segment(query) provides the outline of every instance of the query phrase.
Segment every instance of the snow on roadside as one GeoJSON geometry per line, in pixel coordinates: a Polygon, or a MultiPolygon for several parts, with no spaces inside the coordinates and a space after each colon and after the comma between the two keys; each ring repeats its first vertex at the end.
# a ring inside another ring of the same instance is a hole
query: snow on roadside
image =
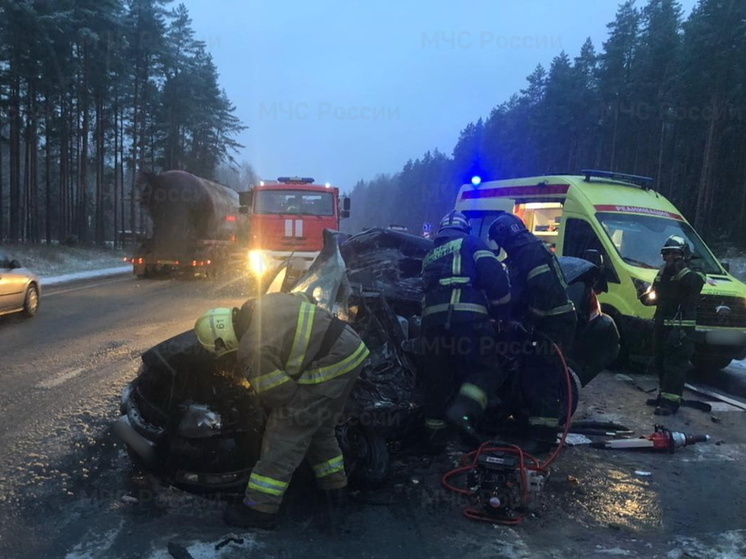
{"type": "Polygon", "coordinates": [[[75,273],[127,266],[123,259],[127,253],[120,249],[107,249],[90,247],[68,246],[62,246],[5,244],[1,247],[13,258],[18,260],[23,266],[31,270],[42,278],[62,276],[75,273]]]}
{"type": "Polygon", "coordinates": [[[738,257],[734,257],[724,258],[723,260],[729,263],[730,267],[730,273],[735,277],[746,284],[746,256],[740,256],[738,257]]]}
{"type": "Polygon", "coordinates": [[[121,266],[117,267],[77,272],[56,276],[41,276],[40,281],[42,286],[48,286],[55,285],[77,280],[103,277],[129,273],[133,272],[131,266],[121,266]]]}

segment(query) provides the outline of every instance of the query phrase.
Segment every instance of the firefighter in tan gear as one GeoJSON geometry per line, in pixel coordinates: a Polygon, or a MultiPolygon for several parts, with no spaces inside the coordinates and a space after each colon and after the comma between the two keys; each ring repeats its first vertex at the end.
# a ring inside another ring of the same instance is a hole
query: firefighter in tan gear
{"type": "Polygon", "coordinates": [[[304,294],[271,293],[249,301],[240,309],[211,309],[196,321],[195,332],[201,344],[209,350],[221,355],[229,351],[237,351],[237,362],[262,402],[270,411],[263,438],[260,458],[253,469],[242,502],[228,507],[223,518],[230,525],[274,529],[279,508],[294,472],[305,456],[312,467],[320,489],[326,492],[329,499],[335,502],[347,484],[342,454],[334,432],[335,426],[369,351],[352,327],[311,302],[304,294]]]}

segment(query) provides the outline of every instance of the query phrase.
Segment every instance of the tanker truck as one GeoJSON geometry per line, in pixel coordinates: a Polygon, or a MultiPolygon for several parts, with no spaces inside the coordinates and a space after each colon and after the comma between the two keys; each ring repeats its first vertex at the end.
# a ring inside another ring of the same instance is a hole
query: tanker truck
{"type": "Polygon", "coordinates": [[[245,268],[248,234],[248,217],[240,212],[239,196],[237,192],[227,187],[180,170],[171,170],[159,174],[141,171],[138,181],[140,192],[139,203],[146,211],[152,222],[152,235],[141,243],[131,260],[134,274],[140,278],[166,274],[181,274],[193,276],[213,277],[228,270],[245,268]]]}

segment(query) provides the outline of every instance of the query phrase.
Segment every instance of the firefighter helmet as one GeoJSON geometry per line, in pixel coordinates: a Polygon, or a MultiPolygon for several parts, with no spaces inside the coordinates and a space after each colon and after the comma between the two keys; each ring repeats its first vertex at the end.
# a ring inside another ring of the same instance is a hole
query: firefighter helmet
{"type": "Polygon", "coordinates": [[[237,350],[238,345],[238,339],[235,332],[233,323],[234,313],[234,309],[228,308],[214,308],[209,310],[196,320],[194,330],[198,340],[203,347],[219,357],[229,352],[237,350]]]}
{"type": "Polygon", "coordinates": [[[517,236],[528,231],[522,220],[516,215],[506,212],[501,212],[490,226],[488,234],[490,240],[494,241],[499,249],[511,244],[511,240],[517,236]]]}
{"type": "Polygon", "coordinates": [[[439,226],[439,230],[448,229],[455,229],[463,231],[467,233],[471,232],[471,227],[466,216],[462,213],[455,210],[450,210],[441,220],[439,226]]]}
{"type": "Polygon", "coordinates": [[[672,253],[674,254],[679,253],[683,259],[688,259],[691,257],[691,251],[688,242],[683,237],[676,235],[672,235],[666,240],[661,249],[661,254],[663,255],[672,253]]]}

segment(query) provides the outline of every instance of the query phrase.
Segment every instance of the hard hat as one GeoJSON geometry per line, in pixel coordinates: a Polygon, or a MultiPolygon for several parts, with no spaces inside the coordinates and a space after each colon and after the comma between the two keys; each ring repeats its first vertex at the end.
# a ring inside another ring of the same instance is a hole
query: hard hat
{"type": "Polygon", "coordinates": [[[466,216],[462,213],[455,210],[450,210],[441,220],[439,226],[439,230],[448,229],[455,229],[463,231],[467,233],[471,232],[471,227],[466,216]]]}
{"type": "Polygon", "coordinates": [[[672,235],[666,240],[661,249],[661,254],[664,255],[667,253],[677,252],[681,254],[681,257],[687,259],[691,257],[691,251],[688,243],[683,237],[676,235],[672,235]]]}
{"type": "Polygon", "coordinates": [[[488,233],[489,239],[495,242],[498,248],[503,248],[507,245],[511,245],[511,239],[519,235],[528,231],[524,223],[520,218],[513,214],[502,211],[490,226],[488,233]]]}
{"type": "Polygon", "coordinates": [[[209,310],[196,320],[194,330],[198,340],[203,347],[209,351],[214,353],[219,357],[229,352],[237,350],[238,344],[238,339],[235,332],[233,323],[234,309],[228,308],[214,308],[209,310]]]}

